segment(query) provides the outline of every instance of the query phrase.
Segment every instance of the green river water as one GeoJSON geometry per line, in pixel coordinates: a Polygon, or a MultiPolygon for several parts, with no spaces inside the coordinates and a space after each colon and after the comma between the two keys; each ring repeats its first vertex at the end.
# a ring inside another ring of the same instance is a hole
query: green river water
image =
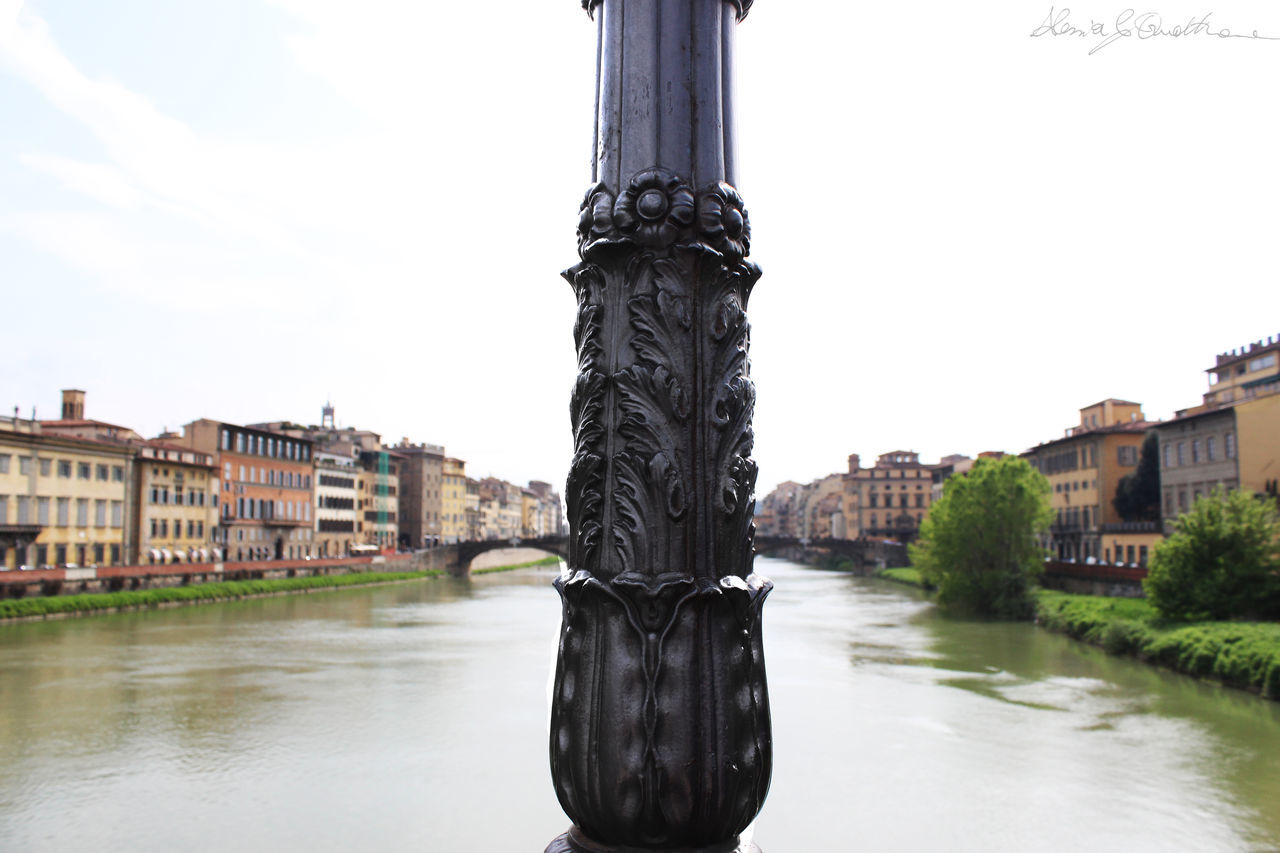
{"type": "MultiPolygon", "coordinates": [[[[552,793],[547,766],[547,684],[558,626],[559,604],[546,569],[53,622],[0,625],[0,851],[468,851],[537,853],[568,824],[552,793]]],[[[766,651],[774,721],[775,767],[771,792],[753,832],[765,853],[837,851],[1280,851],[1280,705],[1116,658],[1031,626],[948,621],[909,588],[760,558],[755,567],[778,585],[765,608],[766,651]]]]}

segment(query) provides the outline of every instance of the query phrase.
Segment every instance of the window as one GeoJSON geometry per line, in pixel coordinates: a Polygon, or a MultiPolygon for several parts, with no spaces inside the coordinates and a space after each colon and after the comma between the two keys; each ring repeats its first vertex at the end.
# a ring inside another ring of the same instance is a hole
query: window
{"type": "Polygon", "coordinates": [[[120,529],[123,525],[123,501],[113,500],[111,503],[111,527],[120,529]]]}
{"type": "Polygon", "coordinates": [[[88,527],[88,519],[89,499],[85,498],[78,498],[76,502],[76,508],[77,512],[76,519],[76,525],[79,527],[88,527]]]}
{"type": "Polygon", "coordinates": [[[1265,356],[1250,360],[1248,368],[1251,372],[1274,366],[1276,363],[1276,355],[1273,353],[1265,356]]]}
{"type": "Polygon", "coordinates": [[[160,519],[159,537],[164,538],[168,536],[168,523],[167,519],[160,519]]]}
{"type": "Polygon", "coordinates": [[[256,482],[256,468],[253,466],[249,466],[249,477],[248,481],[251,483],[256,482]]]}
{"type": "Polygon", "coordinates": [[[91,464],[86,462],[82,462],[77,464],[77,478],[83,480],[91,480],[91,464]]]}
{"type": "Polygon", "coordinates": [[[72,463],[68,460],[60,460],[58,463],[57,476],[63,478],[72,478],[72,463]]]}
{"type": "Polygon", "coordinates": [[[96,467],[96,479],[99,481],[105,482],[109,481],[110,474],[109,473],[109,466],[102,464],[98,464],[96,467]]]}
{"type": "Polygon", "coordinates": [[[1118,463],[1122,466],[1134,466],[1137,462],[1137,448],[1133,446],[1122,446],[1117,449],[1118,453],[1118,463]]]}
{"type": "Polygon", "coordinates": [[[50,516],[50,497],[37,497],[37,523],[43,525],[48,525],[50,516]]]}
{"type": "Polygon", "coordinates": [[[46,477],[50,476],[52,464],[51,460],[47,458],[41,458],[39,461],[39,468],[40,476],[46,477]]]}
{"type": "Polygon", "coordinates": [[[1185,465],[1185,442],[1178,442],[1176,446],[1176,457],[1178,466],[1185,465]]]}
{"type": "Polygon", "coordinates": [[[1168,468],[1172,467],[1171,445],[1165,444],[1163,447],[1163,459],[1164,467],[1168,468]]]}
{"type": "Polygon", "coordinates": [[[10,470],[10,466],[11,454],[0,454],[0,473],[8,474],[10,470]]]}
{"type": "Polygon", "coordinates": [[[32,468],[32,457],[26,456],[19,456],[19,473],[22,475],[30,475],[32,468]]]}
{"type": "Polygon", "coordinates": [[[112,544],[109,546],[110,562],[114,565],[119,565],[121,558],[121,550],[119,544],[112,544]]]}
{"type": "Polygon", "coordinates": [[[1216,439],[1214,436],[1210,436],[1205,439],[1205,445],[1206,459],[1211,462],[1215,460],[1216,456],[1216,439]]]}
{"type": "Polygon", "coordinates": [[[245,435],[242,433],[236,433],[236,448],[237,452],[242,453],[246,452],[246,446],[245,435]]]}
{"type": "Polygon", "coordinates": [[[30,498],[20,494],[17,498],[17,518],[16,523],[20,525],[31,524],[30,511],[30,498]]]}
{"type": "Polygon", "coordinates": [[[69,509],[70,499],[66,497],[57,497],[56,516],[56,526],[65,527],[69,525],[69,509]]]}
{"type": "Polygon", "coordinates": [[[221,449],[225,451],[231,451],[231,431],[224,429],[221,432],[221,449]]]}
{"type": "Polygon", "coordinates": [[[1225,457],[1229,459],[1234,459],[1236,454],[1235,451],[1235,442],[1234,435],[1231,431],[1224,434],[1224,447],[1225,457]]]}
{"type": "Polygon", "coordinates": [[[1192,464],[1197,464],[1200,460],[1200,439],[1193,439],[1191,443],[1191,458],[1192,464]]]}
{"type": "Polygon", "coordinates": [[[1163,499],[1164,515],[1167,517],[1173,515],[1173,495],[1172,490],[1167,490],[1164,492],[1163,499]]]}
{"type": "Polygon", "coordinates": [[[124,482],[124,466],[112,466],[112,482],[124,482]]]}
{"type": "Polygon", "coordinates": [[[95,526],[100,527],[105,527],[107,523],[107,511],[108,501],[99,499],[95,501],[95,526]]]}

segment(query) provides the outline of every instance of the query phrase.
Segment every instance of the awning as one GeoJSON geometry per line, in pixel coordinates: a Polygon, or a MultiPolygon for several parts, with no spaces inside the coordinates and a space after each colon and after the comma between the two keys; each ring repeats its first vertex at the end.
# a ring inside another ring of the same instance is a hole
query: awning
{"type": "Polygon", "coordinates": [[[159,549],[152,548],[149,552],[149,557],[153,560],[158,560],[162,559],[162,555],[159,549]]]}
{"type": "Polygon", "coordinates": [[[164,561],[170,560],[172,556],[171,552],[167,549],[160,549],[161,556],[164,561]]]}

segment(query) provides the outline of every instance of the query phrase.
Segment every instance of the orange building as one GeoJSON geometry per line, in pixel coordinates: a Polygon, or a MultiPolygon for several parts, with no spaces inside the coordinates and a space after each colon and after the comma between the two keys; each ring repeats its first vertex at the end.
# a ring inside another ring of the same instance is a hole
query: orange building
{"type": "MultiPolygon", "coordinates": [[[[1113,504],[1119,479],[1135,471],[1146,431],[1155,425],[1145,420],[1139,403],[1114,399],[1108,399],[1081,409],[1079,425],[1066,429],[1064,437],[1043,443],[1021,455],[1048,479],[1051,489],[1051,505],[1056,515],[1044,545],[1059,559],[1085,562],[1091,559],[1109,562],[1117,559],[1104,539],[1107,534],[1136,532],[1120,518],[1113,504]]],[[[1159,538],[1153,523],[1150,531],[1144,531],[1153,544],[1159,538]]]]}
{"type": "Polygon", "coordinates": [[[314,488],[313,441],[272,431],[202,419],[183,426],[183,435],[174,441],[216,457],[219,526],[217,537],[227,560],[274,559],[295,559],[313,555],[313,522],[314,488]]]}

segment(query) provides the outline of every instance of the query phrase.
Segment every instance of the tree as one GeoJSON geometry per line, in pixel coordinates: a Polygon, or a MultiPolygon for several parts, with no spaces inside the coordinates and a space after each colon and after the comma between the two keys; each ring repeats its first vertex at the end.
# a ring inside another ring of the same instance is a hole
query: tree
{"type": "Polygon", "coordinates": [[[1158,439],[1155,431],[1148,431],[1141,446],[1140,455],[1137,467],[1133,473],[1126,475],[1119,480],[1113,504],[1123,521],[1158,521],[1160,517],[1160,481],[1158,451],[1158,439]]]}
{"type": "Polygon", "coordinates": [[[1224,492],[1217,488],[1209,495],[1196,500],[1189,511],[1176,520],[1174,533],[1156,546],[1144,587],[1152,604],[1167,618],[1181,620],[1217,620],[1241,617],[1280,618],[1280,518],[1274,498],[1240,491],[1224,492]]]}
{"type": "Polygon", "coordinates": [[[929,516],[923,521],[918,541],[910,547],[912,562],[938,591],[939,603],[985,616],[1004,618],[1028,618],[1032,612],[1031,587],[1042,566],[1044,552],[1037,539],[1048,527],[1053,516],[1049,501],[1050,488],[1046,479],[1019,456],[999,459],[979,459],[966,475],[951,476],[945,483],[943,497],[931,507],[929,516]]]}

